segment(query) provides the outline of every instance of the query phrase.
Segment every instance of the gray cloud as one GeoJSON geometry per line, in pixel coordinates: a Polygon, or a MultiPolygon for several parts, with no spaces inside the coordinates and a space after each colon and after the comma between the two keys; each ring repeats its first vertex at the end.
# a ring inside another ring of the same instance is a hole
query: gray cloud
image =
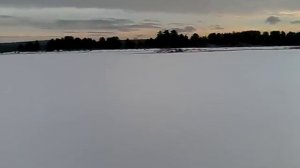
{"type": "MultiPolygon", "coordinates": [[[[67,30],[64,32],[70,32],[74,33],[78,31],[66,31],[69,30],[106,30],[121,31],[126,32],[135,31],[141,29],[160,29],[161,25],[157,23],[146,22],[138,23],[133,21],[129,19],[118,19],[112,18],[104,19],[100,19],[78,20],[67,20],[45,21],[41,21],[33,20],[29,18],[17,18],[15,23],[12,24],[22,24],[23,26],[27,26],[41,29],[58,30],[67,30]]],[[[88,32],[92,32],[92,34],[99,33],[103,33],[104,32],[100,32],[90,31],[88,32]]],[[[88,31],[85,31],[87,33],[88,31]]]]}
{"type": "Polygon", "coordinates": [[[0,18],[4,18],[5,19],[10,18],[14,18],[14,16],[6,15],[0,15],[0,18]]]}
{"type": "Polygon", "coordinates": [[[223,30],[224,28],[220,25],[212,25],[208,27],[212,30],[223,30]]]}
{"type": "Polygon", "coordinates": [[[300,24],[300,21],[298,20],[296,21],[292,21],[289,23],[294,24],[300,24]]]}
{"type": "Polygon", "coordinates": [[[174,26],[184,26],[186,24],[182,23],[170,23],[167,25],[174,26]]]}
{"type": "Polygon", "coordinates": [[[90,34],[112,34],[115,32],[97,32],[91,31],[87,32],[77,31],[66,31],[63,33],[76,34],[83,34],[81,33],[90,34]]]}
{"type": "Polygon", "coordinates": [[[78,7],[83,8],[87,7],[94,8],[119,9],[131,10],[142,11],[158,11],[165,12],[204,13],[223,13],[221,12],[233,13],[237,12],[241,13],[261,11],[266,10],[270,10],[270,11],[283,9],[288,10],[298,10],[299,4],[300,6],[300,1],[296,0],[263,0],[265,1],[257,0],[194,0],[187,0],[183,1],[177,0],[116,0],[87,0],[83,1],[75,0],[77,1],[63,0],[1,0],[0,6],[27,7],[78,7]]]}
{"type": "Polygon", "coordinates": [[[179,33],[191,33],[197,31],[195,30],[197,29],[192,26],[187,26],[183,28],[174,28],[174,30],[175,30],[179,33]]]}
{"type": "Polygon", "coordinates": [[[159,20],[151,19],[145,19],[144,22],[149,22],[156,23],[160,23],[160,21],[159,20]]]}
{"type": "Polygon", "coordinates": [[[142,24],[138,24],[128,25],[124,27],[134,28],[138,28],[140,29],[143,28],[141,29],[156,28],[161,28],[160,24],[154,23],[140,23],[142,24]]]}
{"type": "Polygon", "coordinates": [[[279,17],[273,16],[271,16],[267,18],[265,22],[268,24],[273,25],[274,25],[280,22],[281,21],[279,17]]]}
{"type": "Polygon", "coordinates": [[[68,29],[107,29],[112,30],[125,31],[129,32],[130,31],[134,31],[140,29],[144,29],[161,28],[160,24],[154,23],[136,23],[133,21],[125,19],[100,19],[98,20],[60,20],[56,22],[56,24],[52,25],[55,27],[53,28],[68,29]]]}
{"type": "Polygon", "coordinates": [[[49,29],[53,28],[55,29],[59,28],[57,29],[117,29],[122,26],[134,24],[134,22],[130,20],[126,19],[93,19],[89,20],[58,20],[53,24],[48,24],[50,25],[49,29]]]}

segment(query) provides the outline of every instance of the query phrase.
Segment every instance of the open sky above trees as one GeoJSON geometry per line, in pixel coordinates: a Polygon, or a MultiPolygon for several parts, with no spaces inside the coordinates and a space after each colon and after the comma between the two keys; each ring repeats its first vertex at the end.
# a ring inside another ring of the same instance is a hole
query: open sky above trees
{"type": "Polygon", "coordinates": [[[69,36],[96,38],[103,37],[118,36],[122,39],[131,38],[143,39],[155,36],[158,31],[164,29],[174,29],[181,33],[189,35],[196,33],[202,35],[206,35],[212,32],[226,32],[250,30],[269,31],[275,30],[292,31],[300,31],[300,1],[296,0],[210,0],[136,0],[84,0],[86,1],[75,0],[1,0],[0,5],[0,42],[39,40],[69,36]]]}

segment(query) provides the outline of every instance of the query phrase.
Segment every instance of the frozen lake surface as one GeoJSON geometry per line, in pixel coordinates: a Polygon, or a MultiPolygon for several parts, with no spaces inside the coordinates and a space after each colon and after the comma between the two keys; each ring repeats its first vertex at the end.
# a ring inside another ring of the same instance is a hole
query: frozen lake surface
{"type": "Polygon", "coordinates": [[[0,168],[7,168],[203,168],[296,168],[300,167],[300,50],[258,50],[207,52],[168,53],[158,54],[151,51],[134,50],[130,51],[111,51],[73,52],[7,55],[0,55],[0,168]]]}

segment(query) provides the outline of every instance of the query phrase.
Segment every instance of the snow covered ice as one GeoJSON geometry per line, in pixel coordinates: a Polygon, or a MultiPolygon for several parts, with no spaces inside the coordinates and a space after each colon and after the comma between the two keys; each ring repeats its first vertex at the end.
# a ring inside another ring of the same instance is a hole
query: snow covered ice
{"type": "Polygon", "coordinates": [[[204,52],[170,53],[157,54],[152,51],[136,50],[123,51],[65,52],[57,53],[19,54],[0,55],[0,168],[176,168],[295,168],[299,166],[300,143],[300,50],[259,50],[204,52]]]}

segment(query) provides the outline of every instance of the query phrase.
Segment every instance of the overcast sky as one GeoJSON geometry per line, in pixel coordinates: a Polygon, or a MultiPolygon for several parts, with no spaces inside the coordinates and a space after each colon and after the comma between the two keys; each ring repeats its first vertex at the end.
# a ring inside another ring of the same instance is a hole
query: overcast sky
{"type": "Polygon", "coordinates": [[[123,38],[144,38],[154,36],[158,30],[173,28],[185,34],[190,34],[196,32],[200,34],[205,35],[211,32],[226,32],[246,30],[256,30],[267,31],[274,30],[299,31],[300,11],[300,1],[296,0],[189,0],[116,0],[55,0],[1,0],[0,5],[0,41],[15,41],[33,39],[45,39],[67,35],[86,37],[93,37],[117,35],[123,38]]]}

